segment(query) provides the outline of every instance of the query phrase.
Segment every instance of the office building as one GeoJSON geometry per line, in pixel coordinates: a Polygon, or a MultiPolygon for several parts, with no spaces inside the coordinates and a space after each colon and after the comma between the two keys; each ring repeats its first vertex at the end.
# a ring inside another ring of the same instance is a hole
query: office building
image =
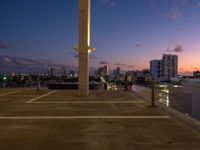
{"type": "Polygon", "coordinates": [[[52,74],[54,73],[53,70],[53,68],[49,68],[47,72],[47,73],[49,77],[54,75],[52,74]]]}
{"type": "Polygon", "coordinates": [[[61,74],[62,72],[60,71],[63,71],[59,69],[61,68],[52,68],[52,67],[48,69],[47,74],[49,77],[59,77],[63,74],[61,74]]]}
{"type": "Polygon", "coordinates": [[[117,68],[113,70],[113,76],[117,78],[119,78],[121,74],[120,67],[117,67],[117,68]]]}
{"type": "Polygon", "coordinates": [[[109,73],[109,71],[108,66],[105,66],[101,67],[97,70],[96,69],[95,73],[97,76],[102,76],[103,77],[108,75],[109,73]]]}
{"type": "Polygon", "coordinates": [[[160,78],[161,76],[161,62],[163,61],[159,60],[151,60],[150,63],[150,76],[153,77],[154,77],[154,79],[160,78]]]}
{"type": "Polygon", "coordinates": [[[176,55],[164,54],[161,61],[162,61],[161,64],[162,64],[161,67],[161,77],[163,77],[167,79],[169,79],[173,77],[177,77],[178,73],[178,56],[176,55]]]}
{"type": "Polygon", "coordinates": [[[160,60],[151,60],[150,63],[150,73],[151,77],[153,76],[156,80],[163,81],[170,81],[170,79],[178,76],[178,56],[176,55],[167,54],[163,54],[162,59],[160,60]]]}

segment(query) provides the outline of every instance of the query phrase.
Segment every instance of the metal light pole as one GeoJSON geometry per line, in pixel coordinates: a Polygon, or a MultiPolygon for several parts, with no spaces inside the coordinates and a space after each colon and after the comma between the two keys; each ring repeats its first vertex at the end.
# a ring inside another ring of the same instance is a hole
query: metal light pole
{"type": "Polygon", "coordinates": [[[155,81],[153,76],[152,78],[152,89],[151,102],[151,106],[154,107],[155,106],[154,102],[155,104],[155,81]]]}

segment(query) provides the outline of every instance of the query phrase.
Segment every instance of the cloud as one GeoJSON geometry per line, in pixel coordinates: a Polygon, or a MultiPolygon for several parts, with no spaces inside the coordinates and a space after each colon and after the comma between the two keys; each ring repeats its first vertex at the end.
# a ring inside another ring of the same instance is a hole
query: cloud
{"type": "Polygon", "coordinates": [[[200,2],[199,0],[196,4],[196,8],[200,8],[200,2]]]}
{"type": "Polygon", "coordinates": [[[180,0],[180,4],[183,6],[186,6],[189,2],[189,0],[180,0]]]}
{"type": "Polygon", "coordinates": [[[150,5],[155,8],[158,6],[157,1],[155,0],[149,0],[150,5]]]}
{"type": "Polygon", "coordinates": [[[133,65],[129,65],[126,67],[130,68],[134,68],[134,66],[133,65]]]}
{"type": "Polygon", "coordinates": [[[200,8],[200,0],[149,0],[149,5],[154,9],[156,13],[167,18],[171,20],[175,20],[175,21],[183,19],[187,17],[194,18],[196,18],[198,16],[197,9],[200,8]]]}
{"type": "Polygon", "coordinates": [[[24,65],[33,66],[40,66],[47,65],[51,65],[54,63],[50,60],[42,59],[33,60],[35,59],[24,58],[22,57],[6,56],[0,56],[1,61],[1,65],[2,64],[10,66],[17,66],[15,65],[22,66],[26,66],[24,65]]]}
{"type": "Polygon", "coordinates": [[[99,0],[99,3],[106,6],[107,8],[111,8],[115,6],[115,0],[99,0]]]}
{"type": "Polygon", "coordinates": [[[192,76],[193,74],[193,72],[189,71],[180,71],[179,74],[185,76],[192,76]]]}
{"type": "Polygon", "coordinates": [[[160,15],[165,17],[171,20],[177,21],[182,19],[183,18],[183,14],[181,10],[178,8],[173,8],[167,11],[163,12],[160,10],[158,11],[160,15]]]}
{"type": "Polygon", "coordinates": [[[197,18],[199,16],[195,13],[191,13],[190,16],[193,18],[197,18]]]}
{"type": "Polygon", "coordinates": [[[3,59],[3,63],[7,64],[11,63],[11,59],[7,57],[3,57],[2,61],[3,59]]]}
{"type": "Polygon", "coordinates": [[[179,44],[178,44],[172,49],[169,48],[165,51],[170,52],[180,53],[184,51],[184,48],[179,44]]]}
{"type": "Polygon", "coordinates": [[[194,70],[197,71],[198,70],[199,72],[200,68],[200,67],[194,67],[194,70]]]}
{"type": "Polygon", "coordinates": [[[100,61],[99,63],[102,65],[108,65],[109,63],[105,61],[100,61]]]}
{"type": "Polygon", "coordinates": [[[175,50],[174,48],[174,52],[179,53],[183,52],[184,50],[182,46],[180,45],[176,45],[175,50]]]}
{"type": "MultiPolygon", "coordinates": [[[[150,6],[155,9],[158,14],[162,16],[166,17],[171,20],[177,20],[175,21],[182,19],[187,12],[185,8],[187,7],[188,9],[192,9],[193,2],[189,0],[167,0],[164,2],[161,1],[163,0],[149,0],[150,6]]],[[[193,12],[193,10],[190,11],[193,12]]]]}
{"type": "Polygon", "coordinates": [[[126,66],[126,64],[119,63],[115,63],[114,66],[126,66]]]}
{"type": "Polygon", "coordinates": [[[172,20],[180,20],[183,16],[182,11],[181,13],[180,9],[176,8],[174,8],[170,10],[169,13],[166,14],[166,16],[170,18],[172,20]]]}
{"type": "MultiPolygon", "coordinates": [[[[51,68],[55,69],[55,71],[60,71],[62,67],[65,67],[67,72],[71,70],[73,70],[76,72],[78,71],[78,67],[76,66],[71,65],[61,64],[56,63],[51,60],[47,59],[33,59],[22,57],[9,56],[5,55],[0,55],[0,75],[6,74],[10,74],[12,72],[20,73],[35,74],[39,74],[47,72],[48,69],[51,68]]],[[[96,69],[95,67],[90,67],[89,70],[90,70],[90,74],[94,74],[94,73],[96,69]]]]}
{"type": "Polygon", "coordinates": [[[123,65],[119,63],[115,63],[114,66],[120,66],[123,65]]]}
{"type": "Polygon", "coordinates": [[[142,46],[142,44],[136,44],[137,49],[138,48],[141,48],[142,46]]]}
{"type": "Polygon", "coordinates": [[[31,59],[22,57],[8,56],[1,56],[0,54],[0,73],[3,73],[8,74],[11,72],[27,73],[36,74],[40,73],[44,73],[49,69],[47,68],[53,67],[51,68],[59,69],[64,66],[65,67],[69,70],[72,68],[78,68],[70,65],[68,65],[58,64],[53,62],[52,60],[42,59],[31,59]]]}
{"type": "Polygon", "coordinates": [[[0,49],[17,49],[17,47],[11,44],[7,43],[0,42],[0,49]]]}

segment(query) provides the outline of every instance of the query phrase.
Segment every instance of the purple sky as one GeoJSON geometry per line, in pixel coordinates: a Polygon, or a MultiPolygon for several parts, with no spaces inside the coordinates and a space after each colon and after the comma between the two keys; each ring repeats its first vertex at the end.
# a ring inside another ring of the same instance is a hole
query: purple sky
{"type": "MultiPolygon", "coordinates": [[[[126,70],[149,68],[149,59],[160,59],[163,53],[179,54],[179,71],[186,74],[190,73],[194,70],[200,69],[200,0],[92,0],[91,29],[91,45],[97,49],[91,56],[91,66],[96,67],[107,64],[112,68],[119,66],[126,70]]],[[[72,47],[78,44],[78,0],[4,0],[0,0],[0,16],[1,20],[0,27],[0,56],[9,56],[32,59],[36,60],[41,59],[46,59],[52,61],[56,64],[65,64],[71,66],[76,66],[78,61],[77,54],[73,51],[72,47]]]]}

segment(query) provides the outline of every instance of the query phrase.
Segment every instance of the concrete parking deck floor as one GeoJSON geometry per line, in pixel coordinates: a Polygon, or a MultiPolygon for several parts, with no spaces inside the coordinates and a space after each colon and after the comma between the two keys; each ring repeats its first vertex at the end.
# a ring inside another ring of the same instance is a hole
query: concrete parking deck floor
{"type": "Polygon", "coordinates": [[[200,135],[198,131],[193,130],[170,116],[158,108],[146,107],[149,105],[140,98],[130,93],[121,91],[115,92],[91,91],[90,97],[85,97],[83,98],[76,96],[76,91],[53,91],[43,90],[39,92],[32,89],[21,89],[23,90],[15,93],[7,93],[11,91],[17,91],[20,89],[14,89],[10,90],[0,90],[0,150],[169,150],[200,150],[200,135]]]}

